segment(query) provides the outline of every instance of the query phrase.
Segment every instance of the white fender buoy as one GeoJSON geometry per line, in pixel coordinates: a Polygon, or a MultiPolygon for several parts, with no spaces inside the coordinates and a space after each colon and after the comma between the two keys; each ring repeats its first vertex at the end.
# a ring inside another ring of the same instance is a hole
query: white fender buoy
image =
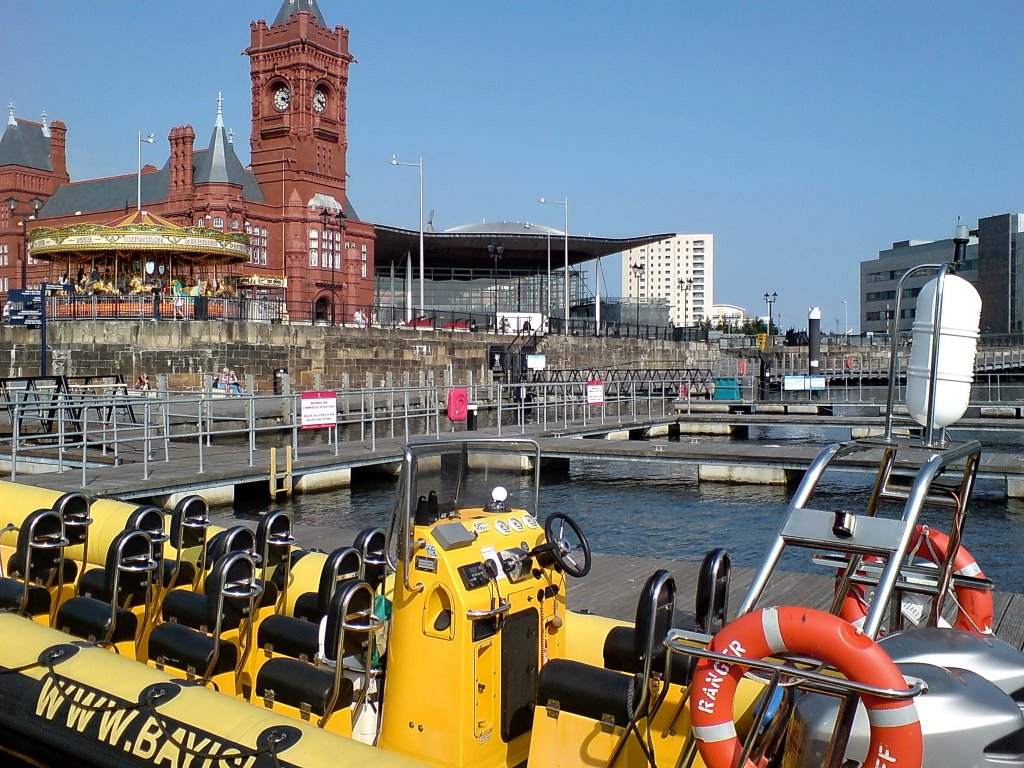
{"type": "MultiPolygon", "coordinates": [[[[980,323],[981,299],[975,287],[959,276],[948,274],[943,277],[942,315],[938,318],[939,341],[934,410],[931,428],[940,429],[953,423],[963,416],[968,406],[974,375],[975,356],[980,323]]],[[[925,284],[919,295],[913,328],[912,347],[907,369],[906,405],[911,416],[918,424],[927,427],[928,396],[931,367],[934,310],[939,277],[925,284]]]]}

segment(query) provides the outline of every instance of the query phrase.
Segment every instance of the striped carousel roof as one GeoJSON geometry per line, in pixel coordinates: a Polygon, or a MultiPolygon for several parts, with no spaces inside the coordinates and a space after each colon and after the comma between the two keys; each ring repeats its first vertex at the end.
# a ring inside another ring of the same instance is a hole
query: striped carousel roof
{"type": "Polygon", "coordinates": [[[240,232],[224,232],[216,229],[194,226],[180,226],[160,216],[143,210],[131,212],[108,223],[79,223],[59,228],[38,227],[27,234],[28,253],[32,258],[48,259],[73,257],[77,254],[93,256],[100,252],[128,254],[142,251],[191,256],[196,260],[215,260],[223,262],[241,262],[249,259],[249,236],[240,232]]]}

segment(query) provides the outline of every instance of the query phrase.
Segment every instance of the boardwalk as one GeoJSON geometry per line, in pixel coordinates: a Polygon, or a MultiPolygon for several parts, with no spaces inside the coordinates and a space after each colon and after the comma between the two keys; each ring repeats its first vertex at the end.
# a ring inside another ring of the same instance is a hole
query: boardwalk
{"type": "MultiPolygon", "coordinates": [[[[700,567],[699,563],[663,558],[656,559],[595,552],[592,571],[586,578],[570,580],[568,591],[568,607],[575,611],[586,611],[624,621],[632,621],[635,614],[639,591],[648,576],[659,568],[666,568],[675,578],[678,585],[676,626],[688,626],[694,615],[694,586],[700,567]]],[[[824,609],[832,597],[833,574],[781,572],[768,584],[762,605],[803,605],[824,609]]],[[[1024,650],[1024,594],[994,592],[994,627],[996,636],[1016,648],[1024,650]]],[[[329,550],[352,543],[356,532],[344,529],[296,525],[296,535],[301,546],[329,550]]],[[[734,568],[730,588],[730,619],[735,618],[735,612],[752,579],[754,571],[749,568],[734,568]]],[[[238,524],[236,519],[225,516],[214,521],[221,525],[238,524]]]]}

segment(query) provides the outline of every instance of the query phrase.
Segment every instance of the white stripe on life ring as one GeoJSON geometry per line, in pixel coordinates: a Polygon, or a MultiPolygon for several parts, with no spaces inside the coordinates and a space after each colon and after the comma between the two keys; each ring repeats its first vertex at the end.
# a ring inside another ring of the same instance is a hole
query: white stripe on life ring
{"type": "Polygon", "coordinates": [[[766,642],[772,652],[778,653],[788,650],[782,636],[779,621],[778,610],[774,607],[768,607],[762,613],[762,627],[766,642]]]}
{"type": "Polygon", "coordinates": [[[737,735],[734,724],[731,720],[719,724],[708,726],[693,726],[692,728],[695,738],[700,741],[707,743],[718,742],[736,738],[737,735]]]}
{"type": "Polygon", "coordinates": [[[920,721],[916,708],[912,702],[908,702],[900,707],[888,709],[866,709],[871,727],[901,727],[920,721]]]}
{"type": "Polygon", "coordinates": [[[954,572],[958,575],[973,577],[983,572],[975,561],[954,572]]]}

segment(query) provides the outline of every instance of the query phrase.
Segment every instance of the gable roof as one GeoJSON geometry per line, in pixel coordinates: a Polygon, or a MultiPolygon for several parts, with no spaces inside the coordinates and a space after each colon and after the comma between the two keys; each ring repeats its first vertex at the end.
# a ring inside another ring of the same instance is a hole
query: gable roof
{"type": "Polygon", "coordinates": [[[46,171],[53,171],[50,156],[50,141],[41,124],[23,120],[19,120],[12,117],[8,122],[0,141],[0,166],[15,165],[46,171]]]}

